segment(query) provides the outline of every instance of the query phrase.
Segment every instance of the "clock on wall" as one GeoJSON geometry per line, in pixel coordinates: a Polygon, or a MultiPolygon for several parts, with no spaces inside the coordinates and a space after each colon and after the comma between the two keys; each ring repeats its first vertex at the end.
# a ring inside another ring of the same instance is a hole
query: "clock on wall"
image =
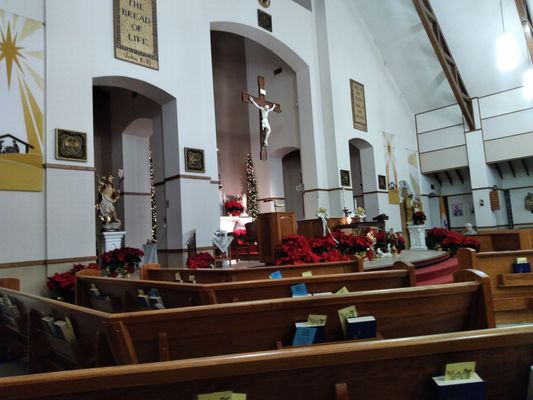
{"type": "Polygon", "coordinates": [[[267,8],[270,6],[271,0],[258,0],[259,3],[262,7],[267,8]]]}

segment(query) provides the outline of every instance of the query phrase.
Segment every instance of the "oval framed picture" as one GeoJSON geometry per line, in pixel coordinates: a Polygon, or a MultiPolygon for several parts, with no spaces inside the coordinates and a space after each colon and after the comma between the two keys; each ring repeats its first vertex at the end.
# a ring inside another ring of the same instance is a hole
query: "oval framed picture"
{"type": "Polygon", "coordinates": [[[271,0],[258,0],[258,2],[262,7],[267,8],[270,6],[271,0]]]}

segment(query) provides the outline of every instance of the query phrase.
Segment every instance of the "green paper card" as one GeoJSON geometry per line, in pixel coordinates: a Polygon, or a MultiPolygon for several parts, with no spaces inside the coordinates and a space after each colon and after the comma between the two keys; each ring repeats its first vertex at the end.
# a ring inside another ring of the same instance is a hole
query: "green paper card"
{"type": "Polygon", "coordinates": [[[312,326],[322,326],[326,324],[327,316],[328,315],[319,315],[311,314],[308,316],[307,325],[312,326]]]}
{"type": "Polygon", "coordinates": [[[346,287],[345,286],[343,287],[336,292],[335,294],[348,294],[350,293],[346,287]]]}
{"type": "Polygon", "coordinates": [[[301,274],[303,278],[304,277],[309,277],[313,276],[312,273],[312,271],[305,271],[301,274]]]}
{"type": "Polygon", "coordinates": [[[446,364],[445,371],[445,380],[453,380],[470,379],[475,371],[476,364],[475,360],[471,362],[467,362],[455,363],[446,364]]]}
{"type": "Polygon", "coordinates": [[[345,338],[346,336],[346,321],[348,318],[352,318],[357,316],[357,314],[356,307],[352,305],[352,306],[347,307],[338,310],[338,313],[340,321],[343,331],[345,338]]]}

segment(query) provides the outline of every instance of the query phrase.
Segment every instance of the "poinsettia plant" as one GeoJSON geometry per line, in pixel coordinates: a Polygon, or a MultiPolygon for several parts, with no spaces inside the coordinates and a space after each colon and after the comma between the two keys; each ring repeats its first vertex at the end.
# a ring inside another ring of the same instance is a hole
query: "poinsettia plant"
{"type": "Polygon", "coordinates": [[[47,279],[47,286],[50,292],[50,297],[57,300],[65,301],[70,303],[74,303],[75,291],[75,281],[76,279],[75,274],[79,271],[87,269],[91,269],[100,270],[100,265],[93,263],[88,265],[76,264],[68,271],[61,273],[56,273],[47,279]]]}
{"type": "Polygon", "coordinates": [[[214,257],[210,254],[206,252],[200,252],[188,258],[186,264],[189,269],[212,268],[214,264],[214,257]]]}
{"type": "Polygon", "coordinates": [[[225,202],[225,208],[227,213],[233,216],[240,216],[243,211],[244,211],[244,207],[242,203],[238,201],[234,200],[229,200],[225,202]]]}
{"type": "Polygon", "coordinates": [[[332,232],[331,236],[319,237],[309,239],[301,235],[290,235],[284,238],[277,250],[277,254],[276,265],[283,265],[324,262],[344,261],[350,259],[351,256],[358,255],[371,259],[375,256],[372,247],[373,243],[372,239],[366,236],[351,235],[347,235],[340,232],[332,232]]]}
{"type": "Polygon", "coordinates": [[[433,249],[441,247],[444,250],[449,251],[453,254],[455,254],[459,248],[471,248],[478,252],[480,248],[480,243],[477,239],[443,228],[431,228],[427,233],[426,243],[429,249],[433,249]]]}
{"type": "Polygon", "coordinates": [[[422,211],[417,211],[413,213],[413,223],[423,225],[426,220],[426,214],[422,211]]]}
{"type": "Polygon", "coordinates": [[[138,269],[141,261],[141,257],[144,256],[144,252],[140,249],[128,247],[118,248],[107,252],[102,255],[101,266],[102,269],[108,277],[128,277],[138,269]]]}
{"type": "Polygon", "coordinates": [[[237,229],[233,231],[234,240],[236,241],[237,245],[241,246],[245,244],[246,242],[246,229],[237,229]]]}

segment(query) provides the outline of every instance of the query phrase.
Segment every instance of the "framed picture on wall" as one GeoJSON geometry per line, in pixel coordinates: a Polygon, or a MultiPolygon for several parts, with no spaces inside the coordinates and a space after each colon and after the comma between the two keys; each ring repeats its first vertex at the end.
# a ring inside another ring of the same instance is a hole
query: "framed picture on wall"
{"type": "Polygon", "coordinates": [[[347,170],[340,170],[340,174],[341,186],[350,186],[350,172],[347,170]]]}
{"type": "Polygon", "coordinates": [[[87,137],[86,133],[79,132],[61,129],[56,129],[56,159],[63,160],[85,162],[87,161],[87,137]]]}
{"type": "Polygon", "coordinates": [[[386,180],[386,176],[382,175],[378,175],[378,186],[380,190],[387,190],[386,180]]]}
{"type": "Polygon", "coordinates": [[[191,172],[204,173],[205,171],[204,150],[200,149],[184,148],[185,154],[185,169],[187,172],[191,172]]]}
{"type": "Polygon", "coordinates": [[[362,130],[362,131],[368,132],[366,111],[365,96],[364,85],[354,80],[350,79],[351,102],[352,108],[353,125],[354,129],[362,130]]]}
{"type": "Polygon", "coordinates": [[[452,204],[452,215],[455,217],[459,217],[463,216],[463,204],[461,203],[454,203],[456,204],[452,204]]]}

